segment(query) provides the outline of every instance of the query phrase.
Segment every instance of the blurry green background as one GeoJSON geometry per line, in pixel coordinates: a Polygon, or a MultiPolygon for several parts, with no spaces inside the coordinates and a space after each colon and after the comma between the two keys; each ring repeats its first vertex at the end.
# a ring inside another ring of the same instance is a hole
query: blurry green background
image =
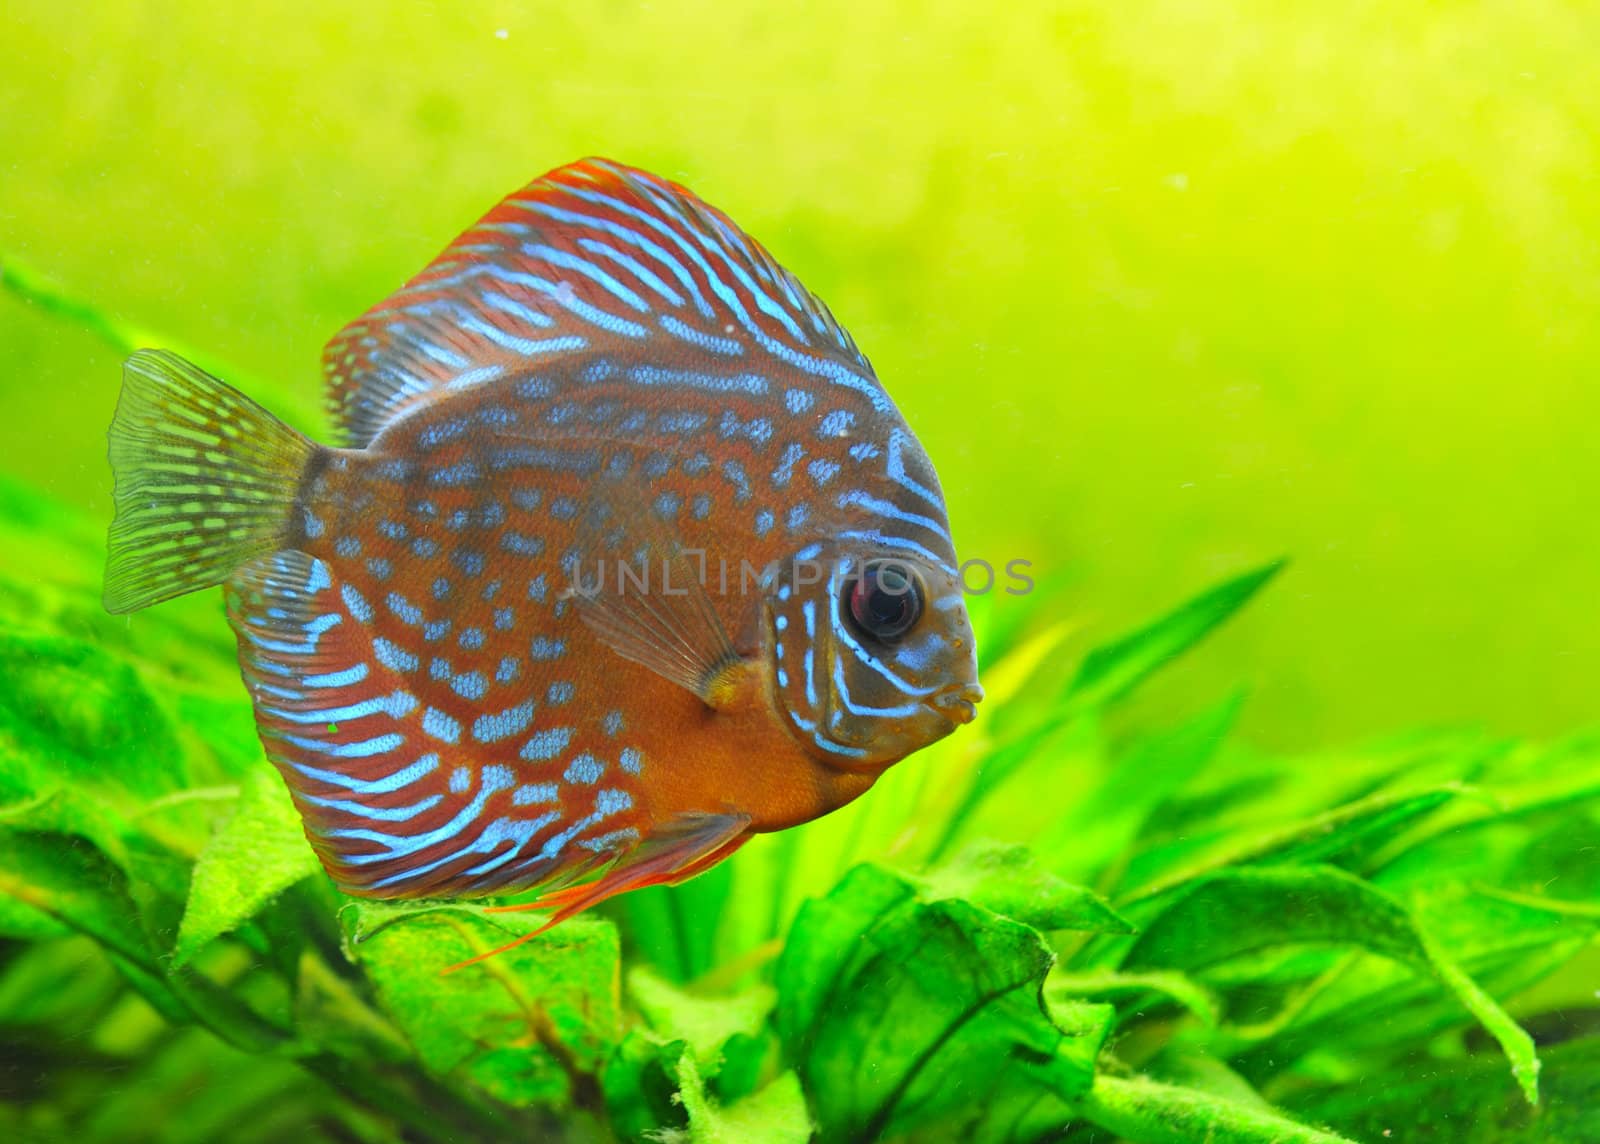
{"type": "MultiPolygon", "coordinates": [[[[0,246],[88,301],[313,397],[321,342],[412,273],[499,197],[551,166],[599,152],[687,182],[765,241],[851,328],[939,464],[965,557],[1029,558],[1086,643],[1141,622],[1223,574],[1283,553],[1295,563],[1263,602],[1145,700],[1165,708],[1253,680],[1246,735],[1289,748],[1440,720],[1538,736],[1594,721],[1599,656],[1596,422],[1600,400],[1600,7],[1557,3],[1351,3],[789,4],[171,4],[8,0],[0,20],[0,246]]],[[[0,295],[0,466],[109,518],[103,439],[119,379],[117,358],[89,334],[0,295]]]]}

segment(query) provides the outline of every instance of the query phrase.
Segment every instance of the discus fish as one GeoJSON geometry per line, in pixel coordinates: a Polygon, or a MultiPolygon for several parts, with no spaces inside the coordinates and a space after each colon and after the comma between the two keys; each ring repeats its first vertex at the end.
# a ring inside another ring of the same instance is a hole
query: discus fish
{"type": "Polygon", "coordinates": [[[972,719],[982,692],[942,493],[933,466],[852,339],[825,306],[725,215],[664,178],[593,158],[554,170],[502,201],[416,277],[333,337],[323,359],[338,447],[316,445],[231,387],[169,352],[142,349],[129,359],[108,442],[116,489],[103,602],[118,614],[221,583],[263,746],[289,787],[312,845],[340,890],[370,898],[475,896],[540,888],[555,922],[623,890],[684,880],[726,858],[753,835],[814,820],[862,794],[888,766],[972,719]]]}

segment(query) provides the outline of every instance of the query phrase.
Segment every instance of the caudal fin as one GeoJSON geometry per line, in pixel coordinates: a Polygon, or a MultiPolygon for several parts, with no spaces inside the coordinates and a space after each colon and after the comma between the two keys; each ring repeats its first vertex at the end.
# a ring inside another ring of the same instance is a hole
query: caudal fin
{"type": "Polygon", "coordinates": [[[115,516],[111,525],[103,598],[107,611],[120,615],[186,593],[222,583],[241,563],[286,545],[292,507],[307,463],[317,446],[239,392],[171,352],[141,349],[126,361],[122,389],[109,434],[109,457],[115,480],[115,516]]]}

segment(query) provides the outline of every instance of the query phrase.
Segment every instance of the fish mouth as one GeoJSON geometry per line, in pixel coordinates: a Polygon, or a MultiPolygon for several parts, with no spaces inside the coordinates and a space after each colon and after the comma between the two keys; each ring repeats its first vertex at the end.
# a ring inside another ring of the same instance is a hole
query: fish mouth
{"type": "Polygon", "coordinates": [[[951,720],[954,724],[963,725],[972,722],[976,715],[976,704],[984,698],[983,689],[976,683],[956,685],[934,696],[929,703],[930,707],[951,720]]]}

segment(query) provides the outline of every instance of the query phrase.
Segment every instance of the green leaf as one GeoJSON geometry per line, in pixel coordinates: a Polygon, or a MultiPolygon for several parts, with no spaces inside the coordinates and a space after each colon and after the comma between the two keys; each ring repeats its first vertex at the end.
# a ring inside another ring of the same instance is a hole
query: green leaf
{"type": "Polygon", "coordinates": [[[647,969],[640,966],[627,974],[628,992],[652,1030],[664,1041],[681,1040],[688,1045],[702,1076],[710,1077],[719,1070],[724,1049],[728,1042],[738,1036],[759,1037],[776,1000],[776,993],[770,986],[758,985],[732,997],[708,997],[696,996],[675,987],[647,969]]]}
{"type": "Polygon", "coordinates": [[[1278,560],[1230,579],[1200,594],[1154,623],[1119,640],[1091,651],[1068,687],[1063,700],[1068,707],[1105,706],[1121,698],[1156,671],[1198,643],[1237,612],[1284,567],[1284,561],[1278,560]]]}
{"type": "Polygon", "coordinates": [[[1077,1024],[1064,1030],[1045,1006],[1042,984],[1055,958],[1034,929],[957,899],[921,901],[914,882],[876,867],[860,866],[824,899],[808,903],[797,917],[777,969],[780,1031],[809,1093],[826,1138],[854,1139],[907,1134],[931,1123],[982,1119],[985,1097],[1025,1081],[1066,1100],[1087,1089],[1110,1013],[1096,1007],[1099,1024],[1085,1020],[1085,1010],[1075,1006],[1064,1015],[1077,1024]]]}
{"type": "Polygon", "coordinates": [[[1096,1077],[1092,1089],[1083,1102],[1084,1116],[1113,1133],[1144,1144],[1194,1144],[1199,1140],[1212,1144],[1352,1144],[1346,1138],[1298,1124],[1282,1115],[1247,1104],[1236,1103],[1199,1090],[1177,1087],[1139,1078],[1119,1078],[1103,1074],[1096,1077]]]}
{"type": "Polygon", "coordinates": [[[510,1105],[556,1104],[595,1099],[601,1068],[620,1036],[617,985],[619,953],[616,929],[608,922],[583,915],[475,964],[447,974],[442,971],[528,935],[545,920],[545,914],[486,913],[483,909],[434,903],[397,904],[354,902],[345,910],[351,950],[366,971],[384,1007],[430,1071],[474,1085],[510,1105]]]}
{"type": "Polygon", "coordinates": [[[1451,1062],[1430,1060],[1425,1069],[1386,1071],[1381,1084],[1345,1085],[1299,1092],[1288,1101],[1298,1113],[1331,1123],[1357,1140],[1437,1140],[1460,1144],[1574,1144],[1600,1140],[1600,1037],[1589,1037],[1544,1048],[1543,1103],[1537,1110],[1518,1099],[1516,1086],[1497,1063],[1468,1058],[1451,1062]]]}
{"type": "Polygon", "coordinates": [[[0,757],[8,757],[10,776],[28,781],[41,793],[67,781],[104,792],[123,790],[140,797],[154,797],[185,785],[186,775],[182,752],[170,723],[130,664],[91,644],[61,636],[0,628],[0,676],[7,684],[0,692],[0,757]]]}
{"type": "Polygon", "coordinates": [[[1538,1060],[1531,1039],[1493,999],[1441,952],[1401,903],[1375,886],[1334,867],[1251,867],[1218,872],[1193,882],[1134,939],[1122,963],[1129,971],[1156,967],[1196,971],[1241,955],[1292,944],[1314,942],[1356,946],[1401,962],[1437,978],[1500,1043],[1529,1103],[1537,1103],[1538,1060]]]}
{"type": "Polygon", "coordinates": [[[306,838],[299,816],[279,775],[265,767],[257,767],[244,777],[236,809],[206,847],[194,867],[192,883],[173,954],[173,965],[182,966],[213,939],[236,929],[285,888],[320,869],[306,838]]]}
{"type": "Polygon", "coordinates": [[[721,1107],[706,1094],[693,1053],[684,1051],[679,1057],[678,1072],[681,1099],[687,1114],[690,1141],[694,1144],[741,1144],[754,1140],[779,1144],[803,1144],[812,1137],[812,1127],[799,1080],[793,1072],[782,1073],[763,1089],[735,1103],[721,1107]]]}
{"type": "Polygon", "coordinates": [[[1026,847],[981,840],[967,847],[960,855],[915,880],[925,901],[959,898],[1041,930],[1068,930],[1131,935],[1135,928],[1090,890],[1067,882],[1041,867],[1026,847]]]}

